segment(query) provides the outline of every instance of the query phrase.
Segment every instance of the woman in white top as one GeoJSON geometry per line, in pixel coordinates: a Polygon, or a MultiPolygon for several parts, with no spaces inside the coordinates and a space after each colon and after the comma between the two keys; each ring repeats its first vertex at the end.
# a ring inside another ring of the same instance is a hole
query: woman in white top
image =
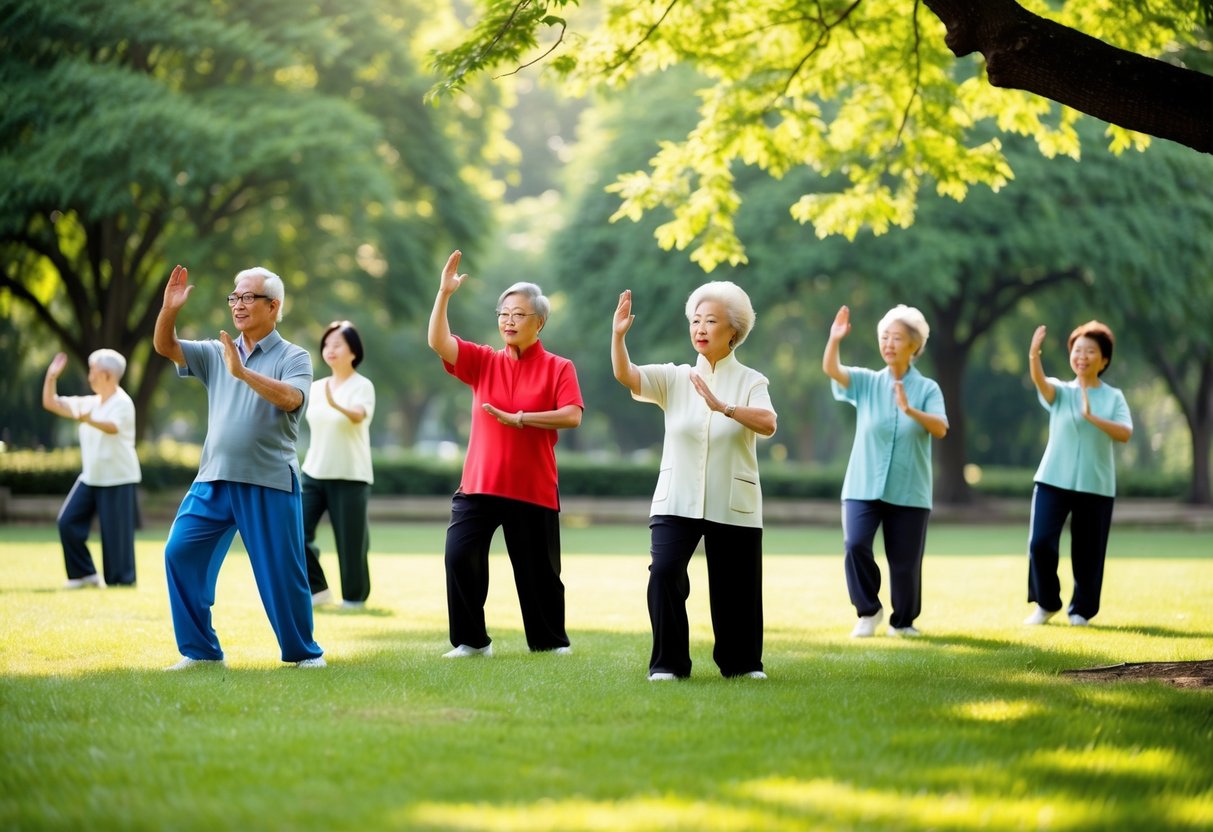
{"type": "Polygon", "coordinates": [[[67,365],[67,355],[59,352],[50,363],[44,381],[42,401],[45,410],[78,421],[83,470],[67,497],[57,518],[68,578],[64,588],[75,589],[90,586],[134,586],[136,579],[134,536],[139,523],[136,486],[141,480],[141,470],[135,448],[135,404],[119,384],[126,367],[126,359],[113,349],[99,349],[90,354],[88,380],[94,396],[58,396],[57,380],[67,365]],[[86,541],[95,515],[99,518],[104,580],[98,575],[86,541]]]}
{"type": "Polygon", "coordinates": [[[724,677],[766,678],[762,663],[763,620],[761,582],[762,502],[756,455],[756,436],[772,436],[777,421],[764,376],[738,362],[733,353],[751,331],[756,316],[746,292],[729,281],[705,283],[691,294],[686,305],[691,344],[698,355],[695,365],[654,364],[637,366],[631,362],[624,339],[634,319],[630,289],[621,293],[613,325],[612,363],[615,376],[638,400],[657,404],[665,413],[665,437],[660,472],[651,509],[651,558],[648,603],[654,638],[648,680],[661,682],[690,676],[691,668],[686,601],[689,595],[688,562],[702,538],[707,559],[710,605],[715,641],[713,657],[724,677]]]}
{"type": "Polygon", "coordinates": [[[314,535],[321,516],[327,511],[332,523],[340,570],[343,606],[353,608],[363,607],[370,593],[368,558],[369,545],[368,500],[373,477],[369,433],[375,406],[374,384],[356,371],[365,354],[358,332],[350,321],[335,321],[327,327],[321,339],[321,354],[333,374],[313,382],[308,399],[306,418],[310,431],[310,444],[301,468],[304,533],[309,582],[315,606],[333,600],[321,563],[314,535]]]}

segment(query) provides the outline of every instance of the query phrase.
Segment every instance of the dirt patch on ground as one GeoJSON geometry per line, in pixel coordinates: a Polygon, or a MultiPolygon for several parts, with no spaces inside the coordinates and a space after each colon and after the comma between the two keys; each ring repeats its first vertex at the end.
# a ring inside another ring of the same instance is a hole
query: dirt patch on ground
{"type": "Polygon", "coordinates": [[[1213,688],[1213,660],[1199,660],[1198,661],[1168,662],[1125,663],[1109,666],[1063,671],[1064,674],[1081,681],[1097,681],[1101,682],[1159,680],[1180,688],[1213,688]]]}

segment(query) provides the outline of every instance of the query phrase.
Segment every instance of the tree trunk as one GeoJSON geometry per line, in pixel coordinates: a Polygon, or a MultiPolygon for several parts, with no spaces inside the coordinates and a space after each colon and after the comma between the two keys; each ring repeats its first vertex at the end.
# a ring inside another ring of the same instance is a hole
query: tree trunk
{"type": "Polygon", "coordinates": [[[994,86],[1034,93],[1121,127],[1174,141],[1205,153],[1213,153],[1213,77],[1117,48],[1031,13],[1012,0],[925,0],[925,4],[943,23],[947,30],[945,44],[959,58],[979,51],[985,58],[988,81],[994,86]]]}
{"type": "Polygon", "coordinates": [[[968,358],[968,350],[956,344],[944,327],[938,327],[933,331],[930,345],[936,380],[943,394],[949,425],[948,435],[941,441],[934,441],[933,456],[936,463],[937,474],[934,491],[936,501],[948,504],[966,504],[972,501],[973,493],[963,474],[967,462],[966,441],[966,424],[962,392],[962,380],[968,358]]]}
{"type": "Polygon", "coordinates": [[[1211,442],[1213,438],[1213,355],[1207,355],[1202,363],[1195,399],[1195,404],[1189,424],[1192,446],[1192,476],[1189,497],[1191,503],[1205,505],[1213,503],[1213,490],[1210,483],[1210,464],[1211,442]]]}
{"type": "Polygon", "coordinates": [[[132,392],[132,399],[134,403],[136,412],[136,441],[141,441],[147,438],[150,424],[151,400],[163,374],[173,363],[157,354],[152,353],[143,371],[138,388],[132,392]]]}

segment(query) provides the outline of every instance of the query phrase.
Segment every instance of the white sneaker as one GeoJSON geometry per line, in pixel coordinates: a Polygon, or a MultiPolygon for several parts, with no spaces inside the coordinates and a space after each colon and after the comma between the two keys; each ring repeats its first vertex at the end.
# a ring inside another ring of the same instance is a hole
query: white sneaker
{"type": "Polygon", "coordinates": [[[322,656],[301,660],[295,663],[296,668],[322,668],[327,667],[327,663],[323,656],[322,656]]]}
{"type": "Polygon", "coordinates": [[[331,603],[333,600],[332,590],[327,588],[312,595],[312,603],[313,607],[331,603]]]}
{"type": "Polygon", "coordinates": [[[200,666],[217,666],[226,667],[226,663],[224,659],[212,660],[203,660],[187,657],[183,657],[180,661],[173,665],[165,668],[165,671],[178,671],[200,666]]]}
{"type": "Polygon", "coordinates": [[[648,676],[648,681],[655,682],[676,681],[678,677],[673,673],[657,671],[659,672],[650,672],[648,676]]]}
{"type": "Polygon", "coordinates": [[[899,628],[890,625],[887,631],[887,635],[895,637],[904,637],[911,638],[921,636],[921,632],[912,626],[908,626],[899,628]]]}
{"type": "Polygon", "coordinates": [[[883,608],[875,614],[870,616],[860,616],[854,628],[851,633],[851,638],[865,638],[874,636],[876,631],[883,619],[883,608]]]}
{"type": "Polygon", "coordinates": [[[364,609],[366,605],[366,602],[345,600],[341,604],[342,609],[364,609]]]}
{"type": "Polygon", "coordinates": [[[1026,625],[1034,626],[1046,624],[1049,620],[1057,614],[1057,611],[1047,611],[1037,603],[1033,612],[1022,622],[1026,625]]]}
{"type": "Polygon", "coordinates": [[[560,646],[553,651],[551,651],[557,655],[568,655],[573,653],[573,650],[571,646],[560,646]]]}
{"type": "Polygon", "coordinates": [[[68,579],[63,586],[64,589],[79,589],[94,586],[102,589],[105,586],[98,572],[78,578],[68,579]]]}
{"type": "Polygon", "coordinates": [[[748,673],[744,674],[744,678],[754,679],[759,680],[765,680],[769,677],[762,671],[753,671],[748,673]]]}
{"type": "Polygon", "coordinates": [[[487,658],[492,656],[492,645],[490,644],[482,648],[476,648],[462,644],[443,654],[442,658],[460,658],[482,656],[487,658]]]}
{"type": "Polygon", "coordinates": [[[1089,625],[1089,620],[1086,618],[1078,614],[1069,614],[1069,621],[1072,626],[1077,626],[1084,627],[1089,625]]]}

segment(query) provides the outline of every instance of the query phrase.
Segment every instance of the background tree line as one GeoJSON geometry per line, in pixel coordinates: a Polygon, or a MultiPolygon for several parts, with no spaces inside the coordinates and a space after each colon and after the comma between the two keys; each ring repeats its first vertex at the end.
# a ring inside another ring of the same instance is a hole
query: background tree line
{"type": "MultiPolygon", "coordinates": [[[[373,437],[380,449],[459,447],[466,437],[467,397],[425,347],[424,327],[438,270],[450,248],[461,247],[473,279],[451,308],[454,329],[469,338],[494,339],[491,311],[498,291],[514,279],[535,279],[555,300],[545,343],[576,361],[588,408],[583,427],[562,437],[561,447],[613,459],[652,452],[660,441],[660,413],[631,401],[608,370],[609,321],[619,290],[633,289],[638,317],[629,342],[640,361],[689,361],[682,301],[705,279],[732,279],[749,290],[760,316],[745,359],[768,374],[782,416],[779,435],[761,447],[770,460],[839,466],[849,450],[852,414],[833,401],[818,365],[826,331],[839,304],[851,305],[856,328],[843,349],[847,363],[876,365],[874,323],[896,301],[920,306],[933,327],[923,369],[944,385],[953,433],[937,446],[939,499],[965,501],[975,466],[1035,466],[1047,424],[1026,379],[1026,342],[1037,323],[1049,324],[1046,371],[1066,375],[1065,333],[1093,316],[1111,324],[1121,338],[1109,381],[1128,392],[1138,428],[1121,464],[1191,471],[1191,497],[1208,503],[1213,391],[1213,335],[1203,320],[1211,308],[1211,157],[1167,142],[1116,157],[1104,147],[1101,124],[1036,114],[1021,135],[1002,135],[996,110],[964,133],[973,147],[994,147],[1009,173],[997,191],[975,187],[958,203],[946,153],[921,177],[909,228],[817,237],[788,208],[806,194],[840,194],[856,187],[853,175],[821,165],[790,166],[774,178],[769,167],[720,154],[733,210],[726,222],[745,254],[707,274],[676,245],[656,246],[686,214],[659,201],[619,223],[620,194],[606,189],[704,125],[704,68],[688,60],[670,70],[632,73],[628,84],[569,100],[528,76],[472,79],[473,88],[435,108],[422,106],[428,48],[459,33],[451,10],[383,0],[299,7],[287,2],[71,4],[0,1],[0,82],[11,105],[0,114],[1,341],[14,368],[1,381],[0,423],[11,446],[56,445],[71,433],[37,408],[41,374],[56,349],[72,353],[80,392],[84,357],[98,346],[116,346],[132,358],[128,387],[138,399],[144,437],[200,438],[201,397],[192,385],[164,381],[168,364],[149,352],[147,336],[171,264],[189,264],[200,285],[182,334],[205,338],[224,325],[230,274],[254,262],[269,265],[288,281],[287,337],[311,348],[322,375],[315,338],[330,319],[352,318],[368,343],[365,370],[381,396],[373,437]],[[1039,148],[1050,134],[1082,158],[1045,158],[1039,148]]],[[[751,140],[779,141],[780,124],[759,116],[744,128],[751,140]]],[[[890,48],[904,48],[904,20],[883,31],[890,48]]],[[[694,208],[696,194],[673,181],[670,192],[694,208]]],[[[959,65],[949,73],[962,90],[973,68],[959,65]]],[[[1024,113],[1024,99],[1005,100],[1002,114],[1024,113]]],[[[1186,42],[1191,65],[1203,60],[1198,39],[1186,42]]]]}

